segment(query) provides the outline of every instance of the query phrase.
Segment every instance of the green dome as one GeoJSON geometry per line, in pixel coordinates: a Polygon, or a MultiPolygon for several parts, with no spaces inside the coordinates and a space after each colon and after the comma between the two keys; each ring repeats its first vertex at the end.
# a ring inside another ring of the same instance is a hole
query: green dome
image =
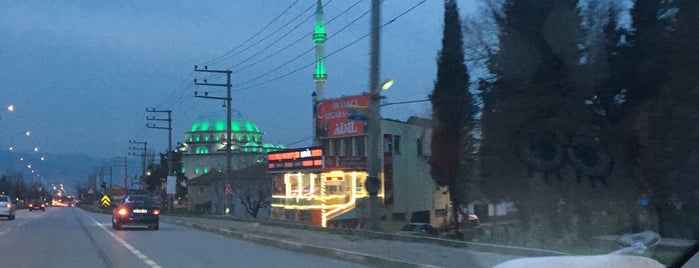
{"type": "MultiPolygon", "coordinates": [[[[202,118],[203,119],[198,119],[191,125],[190,132],[226,132],[226,120],[222,119],[202,118]]],[[[235,133],[257,133],[262,134],[262,133],[256,123],[245,119],[231,119],[231,131],[235,133]]]]}

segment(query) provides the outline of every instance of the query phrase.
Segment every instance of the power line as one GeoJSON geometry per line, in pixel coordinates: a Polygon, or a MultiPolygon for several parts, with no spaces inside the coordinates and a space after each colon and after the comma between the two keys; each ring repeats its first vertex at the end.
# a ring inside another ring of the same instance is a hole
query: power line
{"type": "MultiPolygon", "coordinates": [[[[306,9],[284,24],[280,27],[265,36],[261,39],[257,41],[257,42],[246,47],[242,50],[237,52],[236,55],[229,55],[219,61],[227,60],[232,58],[245,52],[255,47],[258,47],[261,42],[265,41],[271,37],[275,35],[288,25],[309,11],[313,9],[316,4],[314,3],[306,9]]],[[[313,13],[305,19],[300,23],[303,23],[309,18],[313,16],[313,13]]],[[[257,53],[253,53],[246,61],[254,57],[257,53]]],[[[290,34],[295,29],[291,29],[293,30],[288,31],[284,36],[290,34]]],[[[275,44],[273,41],[270,46],[275,44]]],[[[328,3],[329,3],[333,0],[329,0],[328,3]]],[[[233,68],[228,68],[231,69],[233,68]]]]}
{"type": "Polygon", "coordinates": [[[246,44],[257,36],[269,27],[280,18],[290,10],[299,0],[296,0],[290,5],[281,13],[278,15],[270,22],[257,32],[251,36],[242,43],[235,47],[229,50],[222,55],[206,62],[201,65],[208,65],[219,62],[223,60],[225,60],[221,58],[227,57],[238,49],[246,44]]]}
{"type": "MultiPolygon", "coordinates": [[[[265,76],[269,73],[276,71],[286,66],[300,58],[315,49],[315,45],[290,60],[275,68],[258,76],[240,83],[235,86],[241,86],[255,81],[265,76]]],[[[337,36],[350,26],[371,12],[371,8],[356,18],[339,30],[334,34],[327,38],[326,42],[336,36],[337,36]]],[[[315,60],[314,62],[305,65],[291,72],[276,78],[268,81],[243,88],[239,89],[240,90],[258,86],[262,84],[280,79],[305,68],[311,65],[315,64],[315,60]]],[[[369,35],[368,32],[367,34],[351,43],[355,43],[359,41],[369,35]]],[[[330,55],[324,57],[328,58],[330,55]]],[[[343,49],[347,47],[346,45],[343,49]]]]}
{"type": "Polygon", "coordinates": [[[314,136],[309,136],[311,137],[306,137],[300,140],[295,141],[291,143],[284,145],[287,147],[300,143],[306,141],[310,140],[314,138],[314,136]]]}
{"type": "MultiPolygon", "coordinates": [[[[265,51],[282,39],[284,38],[300,27],[302,25],[311,18],[314,17],[315,13],[311,13],[311,14],[297,24],[290,30],[285,33],[265,47],[248,57],[233,65],[230,69],[234,69],[234,68],[243,64],[247,62],[261,53],[265,51]]],[[[314,6],[312,6],[295,17],[288,22],[283,25],[289,25],[293,21],[294,21],[302,15],[310,10],[314,6]]],[[[263,41],[275,34],[283,28],[279,28],[278,30],[271,33],[261,40],[259,41],[263,41]]],[[[333,1],[330,0],[326,5],[333,1]]],[[[248,48],[252,48],[252,46],[248,48]]]]}
{"type": "MultiPolygon", "coordinates": [[[[236,90],[244,90],[256,87],[281,79],[315,64],[315,61],[304,65],[287,73],[256,84],[251,85],[246,87],[236,88],[236,90]]],[[[243,82],[235,86],[240,86],[256,81],[272,72],[280,69],[286,66],[314,49],[316,48],[313,47],[297,56],[291,60],[267,72],[252,79],[243,82]]],[[[398,15],[394,17],[387,22],[381,25],[380,28],[382,28],[394,22],[398,19],[426,2],[426,0],[422,0],[422,1],[414,5],[398,15]]],[[[370,35],[370,33],[366,33],[366,34],[353,41],[337,50],[325,56],[326,59],[353,45],[370,35]]],[[[338,31],[338,34],[345,29],[360,19],[371,11],[371,9],[366,12],[338,31]]],[[[328,38],[328,40],[337,35],[336,34],[328,38]]]]}
{"type": "MultiPolygon", "coordinates": [[[[264,61],[277,55],[285,50],[286,50],[302,41],[307,38],[306,34],[290,44],[263,58],[248,65],[242,67],[236,70],[239,72],[243,71],[264,61]]],[[[359,0],[358,1],[338,14],[338,15],[330,19],[325,25],[329,25],[335,20],[340,17],[363,1],[359,0]]],[[[311,31],[308,35],[312,35],[315,32],[311,31]]],[[[303,52],[306,53],[308,52],[303,52]]]]}
{"type": "Polygon", "coordinates": [[[414,103],[424,102],[431,101],[428,99],[424,99],[422,100],[415,100],[411,101],[395,102],[382,104],[379,106],[383,107],[393,105],[407,104],[414,103]]]}

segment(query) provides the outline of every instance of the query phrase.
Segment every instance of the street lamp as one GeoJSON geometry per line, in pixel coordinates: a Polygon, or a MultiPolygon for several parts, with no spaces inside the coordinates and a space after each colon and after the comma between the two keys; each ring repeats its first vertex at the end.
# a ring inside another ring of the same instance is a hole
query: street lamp
{"type": "Polygon", "coordinates": [[[7,108],[8,111],[13,112],[14,110],[14,105],[9,105],[7,108]]]}
{"type": "Polygon", "coordinates": [[[380,226],[379,222],[378,207],[378,194],[381,184],[379,178],[379,174],[381,162],[381,152],[383,147],[381,143],[382,139],[380,125],[380,101],[383,97],[381,95],[381,90],[386,90],[394,84],[394,80],[388,79],[372,89],[369,95],[370,99],[368,110],[368,119],[367,123],[368,133],[368,175],[364,186],[369,194],[369,226],[371,230],[378,231],[380,226]]]}

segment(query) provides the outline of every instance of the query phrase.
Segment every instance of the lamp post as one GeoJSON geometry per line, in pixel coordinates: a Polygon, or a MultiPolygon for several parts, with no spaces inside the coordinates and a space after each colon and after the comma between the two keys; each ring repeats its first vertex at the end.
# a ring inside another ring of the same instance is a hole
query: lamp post
{"type": "Polygon", "coordinates": [[[368,160],[369,164],[368,175],[364,186],[369,194],[368,218],[369,228],[374,231],[378,231],[380,228],[378,208],[378,192],[381,186],[379,178],[379,172],[381,169],[382,138],[380,126],[380,101],[383,97],[380,91],[386,90],[392,86],[395,81],[388,79],[379,85],[373,88],[369,95],[370,99],[368,110],[368,119],[367,123],[368,133],[368,160]]]}

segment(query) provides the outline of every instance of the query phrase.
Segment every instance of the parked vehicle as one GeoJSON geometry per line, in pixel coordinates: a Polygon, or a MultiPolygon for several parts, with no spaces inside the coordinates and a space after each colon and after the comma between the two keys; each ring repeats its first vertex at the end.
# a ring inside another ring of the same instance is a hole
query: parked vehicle
{"type": "Polygon", "coordinates": [[[14,220],[15,218],[15,204],[9,196],[5,195],[0,195],[0,216],[5,217],[9,220],[14,220]]]}

